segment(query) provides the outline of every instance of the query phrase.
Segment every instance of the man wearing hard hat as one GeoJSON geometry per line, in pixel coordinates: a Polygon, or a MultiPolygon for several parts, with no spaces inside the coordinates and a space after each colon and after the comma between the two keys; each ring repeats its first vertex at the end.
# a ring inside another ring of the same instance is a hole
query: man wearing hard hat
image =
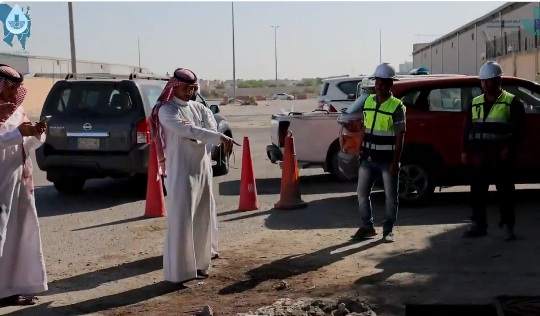
{"type": "Polygon", "coordinates": [[[383,239],[388,242],[394,242],[393,226],[397,218],[398,208],[398,177],[405,130],[405,107],[400,99],[394,97],[391,92],[395,75],[395,69],[386,62],[377,67],[373,76],[375,80],[375,94],[370,94],[365,100],[363,108],[363,115],[364,135],[362,141],[361,158],[358,176],[358,199],[362,222],[361,228],[350,239],[357,240],[362,240],[377,234],[374,228],[370,195],[374,183],[378,177],[382,176],[386,200],[385,220],[383,226],[383,239]]]}
{"type": "Polygon", "coordinates": [[[483,93],[472,100],[464,124],[462,161],[471,167],[471,202],[473,223],[469,230],[464,234],[465,238],[486,236],[487,232],[487,218],[486,211],[487,195],[490,183],[496,183],[500,213],[499,228],[506,228],[506,240],[514,240],[515,210],[515,188],[513,176],[517,152],[525,134],[526,119],[524,105],[516,96],[502,89],[502,67],[496,62],[488,61],[480,69],[479,76],[483,93]]]}

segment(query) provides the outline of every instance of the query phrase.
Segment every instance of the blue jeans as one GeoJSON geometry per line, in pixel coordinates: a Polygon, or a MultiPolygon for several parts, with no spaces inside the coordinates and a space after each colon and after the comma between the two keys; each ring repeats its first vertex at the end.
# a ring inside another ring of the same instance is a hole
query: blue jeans
{"type": "Polygon", "coordinates": [[[391,232],[397,217],[398,211],[399,197],[398,193],[399,179],[398,175],[393,175],[390,171],[390,163],[380,163],[363,159],[360,165],[358,176],[358,185],[357,190],[359,207],[363,227],[373,227],[373,218],[371,201],[370,196],[373,185],[379,176],[382,176],[383,183],[386,200],[386,205],[385,220],[383,226],[383,232],[391,232]]]}

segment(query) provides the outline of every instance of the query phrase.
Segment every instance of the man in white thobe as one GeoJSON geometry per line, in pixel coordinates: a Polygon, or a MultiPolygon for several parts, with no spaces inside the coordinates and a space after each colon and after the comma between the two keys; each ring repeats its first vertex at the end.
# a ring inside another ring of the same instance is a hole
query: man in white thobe
{"type": "Polygon", "coordinates": [[[160,96],[151,116],[152,132],[155,142],[159,165],[159,175],[164,176],[164,183],[168,193],[165,200],[167,211],[167,234],[164,247],[164,277],[167,282],[181,283],[194,279],[207,277],[211,259],[211,217],[216,207],[212,189],[212,180],[211,159],[207,151],[207,145],[217,145],[222,143],[228,151],[234,143],[232,139],[214,130],[205,128],[207,122],[214,119],[211,111],[202,104],[191,100],[196,90],[198,80],[194,73],[187,69],[178,68],[174,73],[160,96]]]}
{"type": "MultiPolygon", "coordinates": [[[[218,245],[218,222],[216,209],[212,207],[211,222],[211,259],[213,260],[219,258],[218,245]]],[[[217,132],[217,122],[213,114],[205,123],[204,129],[209,129],[217,132]]],[[[207,144],[207,152],[211,158],[212,150],[216,147],[211,144],[207,144]]],[[[196,102],[198,89],[193,95],[191,100],[196,102]]]]}
{"type": "Polygon", "coordinates": [[[21,105],[26,95],[26,89],[22,86],[23,76],[11,67],[4,65],[0,65],[0,306],[13,305],[34,305],[37,298],[32,295],[48,290],[47,279],[42,249],[39,223],[34,198],[30,152],[41,146],[45,139],[46,122],[33,125],[29,122],[21,105]]]}

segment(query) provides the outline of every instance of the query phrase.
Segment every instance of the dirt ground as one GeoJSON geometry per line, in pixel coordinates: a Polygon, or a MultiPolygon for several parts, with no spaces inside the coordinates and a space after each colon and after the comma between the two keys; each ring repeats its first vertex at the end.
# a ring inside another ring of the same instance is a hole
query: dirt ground
{"type": "MultiPolygon", "coordinates": [[[[470,241],[460,238],[470,214],[466,203],[468,187],[444,189],[436,195],[432,204],[423,208],[400,208],[394,244],[381,243],[379,238],[359,243],[348,242],[359,223],[354,183],[339,183],[320,170],[301,170],[301,196],[309,205],[305,209],[285,211],[272,208],[279,198],[281,172],[278,166],[269,163],[264,149],[269,142],[270,115],[294,104],[294,110],[309,110],[315,108],[316,100],[263,102],[258,106],[222,106],[221,110],[231,123],[236,140],[249,135],[261,209],[250,212],[237,212],[242,152],[238,149],[229,175],[215,178],[214,188],[219,214],[221,258],[213,262],[210,279],[188,282],[184,287],[172,286],[162,281],[162,247],[166,224],[166,218],[144,219],[144,191],[131,181],[91,180],[80,197],[60,197],[42,173],[35,167],[36,198],[49,277],[49,291],[41,296],[40,304],[26,308],[12,307],[0,309],[1,315],[192,315],[206,305],[211,305],[216,315],[228,315],[255,310],[282,297],[332,297],[349,294],[366,299],[379,315],[404,315],[404,303],[488,303],[496,295],[509,294],[538,295],[540,270],[536,265],[540,258],[540,231],[536,228],[540,219],[538,199],[540,185],[518,186],[518,241],[505,243],[497,226],[497,209],[490,209],[490,235],[483,239],[470,241]],[[282,279],[290,284],[290,289],[280,291],[274,288],[282,279]]],[[[373,194],[374,213],[379,232],[383,217],[384,195],[380,190],[373,194]]]]}

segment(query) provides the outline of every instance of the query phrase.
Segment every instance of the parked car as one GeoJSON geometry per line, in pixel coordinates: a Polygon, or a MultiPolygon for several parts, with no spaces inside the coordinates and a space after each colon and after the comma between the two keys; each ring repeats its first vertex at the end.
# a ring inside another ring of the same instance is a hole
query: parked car
{"type": "Polygon", "coordinates": [[[341,77],[329,78],[323,80],[323,84],[319,93],[317,110],[325,110],[339,112],[342,109],[346,108],[352,104],[356,98],[356,92],[358,84],[367,76],[358,76],[354,77],[345,76],[341,77]]]}
{"type": "MultiPolygon", "coordinates": [[[[419,205],[427,203],[437,187],[446,187],[469,184],[468,172],[461,162],[461,153],[462,125],[468,104],[482,92],[479,79],[474,76],[452,76],[450,77],[436,77],[397,81],[392,88],[393,95],[402,100],[407,109],[407,129],[402,159],[400,178],[400,200],[406,203],[419,205]]],[[[503,88],[521,99],[525,104],[527,116],[528,133],[518,157],[518,171],[516,175],[516,183],[539,183],[540,177],[540,137],[540,84],[516,77],[503,77],[503,88]]],[[[357,178],[361,133],[360,122],[362,106],[361,102],[356,102],[337,120],[343,127],[340,133],[340,150],[338,162],[341,173],[349,179],[357,178]]]]}
{"type": "MultiPolygon", "coordinates": [[[[147,178],[150,135],[148,119],[152,109],[167,82],[168,78],[149,75],[135,74],[128,76],[104,75],[79,75],[74,79],[72,74],[54,84],[44,102],[41,117],[51,115],[45,144],[36,151],[36,159],[39,168],[47,173],[47,179],[52,182],[59,193],[68,194],[80,193],[87,179],[108,177],[119,178],[134,176],[147,178]]],[[[228,174],[228,159],[221,146],[215,146],[212,153],[214,176],[228,174]]],[[[215,115],[219,131],[232,137],[232,133],[227,121],[219,112],[219,106],[214,104],[210,106],[199,93],[196,100],[210,108],[215,115]]]]}
{"type": "Polygon", "coordinates": [[[275,100],[293,100],[296,98],[292,95],[291,95],[284,93],[278,93],[272,98],[275,100]]]}
{"type": "Polygon", "coordinates": [[[292,132],[295,142],[295,150],[298,166],[303,169],[308,168],[323,168],[324,172],[329,172],[339,179],[347,179],[340,174],[337,162],[337,157],[339,150],[339,126],[336,122],[339,113],[322,110],[315,110],[312,112],[289,112],[276,114],[272,115],[270,131],[271,144],[266,147],[268,159],[272,162],[276,164],[283,161],[284,148],[285,144],[285,137],[288,131],[292,132]]]}
{"type": "MultiPolygon", "coordinates": [[[[271,115],[271,143],[266,147],[268,159],[273,163],[278,163],[283,160],[284,146],[284,141],[288,131],[292,131],[295,141],[295,150],[299,168],[303,169],[310,168],[322,168],[325,172],[329,172],[337,179],[341,181],[347,181],[350,179],[343,174],[338,165],[338,157],[340,150],[340,131],[342,126],[338,124],[337,119],[343,113],[336,111],[334,107],[322,109],[317,109],[311,112],[289,112],[271,115]],[[318,136],[313,138],[314,133],[318,136]]],[[[435,78],[442,76],[412,76],[404,75],[397,78],[402,81],[416,79],[420,77],[435,78]]],[[[368,82],[373,80],[366,76],[362,80],[357,83],[357,78],[351,80],[357,85],[368,82]]],[[[356,85],[352,91],[356,100],[357,89],[356,85]]],[[[349,82],[347,88],[349,92],[352,87],[349,82]]],[[[334,78],[341,80],[344,78],[334,78]]],[[[341,85],[336,82],[336,86],[341,85]]],[[[350,100],[350,105],[354,102],[350,100]]],[[[342,108],[343,111],[348,108],[342,108]]]]}

